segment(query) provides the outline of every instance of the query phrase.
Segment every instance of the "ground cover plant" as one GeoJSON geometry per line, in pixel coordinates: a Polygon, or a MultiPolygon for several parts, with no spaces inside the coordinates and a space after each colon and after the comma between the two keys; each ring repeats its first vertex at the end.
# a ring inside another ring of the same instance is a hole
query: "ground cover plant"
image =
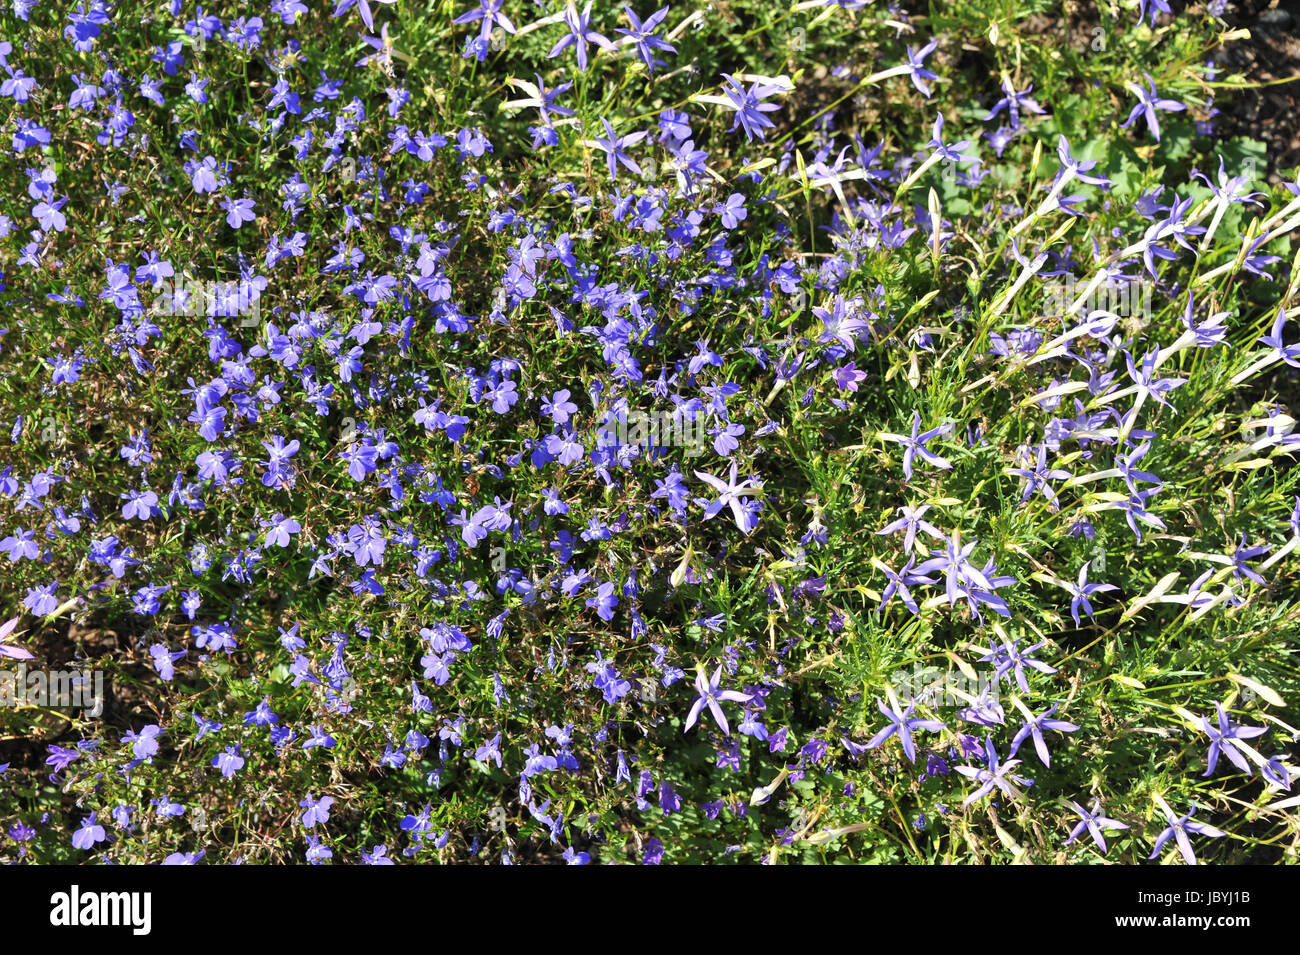
{"type": "Polygon", "coordinates": [[[1250,38],[1230,4],[713,0],[666,7],[524,0],[161,3],[13,1],[0,31],[0,302],[0,612],[0,860],[36,863],[1275,863],[1296,861],[1300,496],[1293,461],[1300,182],[1226,115],[1253,84],[1224,63],[1250,38]]]}

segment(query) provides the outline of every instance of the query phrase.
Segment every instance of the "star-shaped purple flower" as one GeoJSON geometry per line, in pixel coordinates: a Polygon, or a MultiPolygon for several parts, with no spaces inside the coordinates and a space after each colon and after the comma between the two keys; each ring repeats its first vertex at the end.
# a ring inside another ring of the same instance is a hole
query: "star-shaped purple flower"
{"type": "Polygon", "coordinates": [[[711,714],[725,735],[730,735],[729,725],[720,705],[720,701],[749,702],[751,695],[731,690],[720,690],[722,666],[718,666],[711,678],[707,676],[701,663],[697,668],[695,687],[698,695],[691,708],[684,729],[684,733],[689,731],[696,723],[704,707],[708,707],[711,714]]]}

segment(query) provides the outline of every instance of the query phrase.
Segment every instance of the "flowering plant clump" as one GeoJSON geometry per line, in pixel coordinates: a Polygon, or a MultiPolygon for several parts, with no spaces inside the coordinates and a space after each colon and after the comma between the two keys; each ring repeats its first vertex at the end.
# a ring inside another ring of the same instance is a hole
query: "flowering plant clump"
{"type": "Polygon", "coordinates": [[[657,862],[1295,862],[1300,518],[1295,419],[1300,184],[1249,138],[1226,134],[1219,107],[1251,81],[1215,64],[1244,37],[1223,22],[1224,6],[1100,5],[1082,26],[1053,4],[918,5],[868,0],[652,5],[536,0],[225,3],[14,0],[0,31],[0,120],[10,160],[0,167],[0,555],[0,676],[72,667],[107,675],[103,714],[16,692],[0,710],[0,861],[156,863],[657,862]]]}

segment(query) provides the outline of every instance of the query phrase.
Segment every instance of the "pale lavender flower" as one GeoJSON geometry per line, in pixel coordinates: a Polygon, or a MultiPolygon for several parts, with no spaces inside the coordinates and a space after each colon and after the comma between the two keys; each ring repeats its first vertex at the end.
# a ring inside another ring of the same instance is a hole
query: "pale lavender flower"
{"type": "Polygon", "coordinates": [[[711,714],[725,735],[730,735],[729,725],[720,706],[720,701],[749,702],[751,695],[736,691],[719,689],[722,672],[722,664],[718,666],[711,678],[706,676],[702,663],[697,665],[697,674],[695,686],[698,695],[691,708],[683,732],[688,732],[696,723],[704,707],[708,707],[711,714]]]}
{"type": "Polygon", "coordinates": [[[1054,704],[1043,713],[1036,715],[1026,721],[1013,739],[1009,755],[1014,756],[1025,739],[1032,736],[1036,752],[1044,766],[1050,766],[1049,755],[1042,731],[1048,729],[1065,733],[1075,732],[1079,729],[1078,725],[1066,721],[1050,718],[1058,707],[1054,704]]]}
{"type": "Polygon", "coordinates": [[[911,436],[883,433],[879,436],[884,440],[903,444],[905,448],[903,460],[903,472],[906,479],[910,480],[913,475],[913,461],[918,454],[922,459],[936,467],[947,470],[952,468],[952,464],[947,460],[933,453],[926,447],[927,443],[937,437],[948,433],[952,427],[947,423],[921,433],[921,415],[914,409],[911,436]]]}
{"type": "Polygon", "coordinates": [[[1077,838],[1086,829],[1104,855],[1108,851],[1102,829],[1124,830],[1130,828],[1129,825],[1104,816],[1099,803],[1095,799],[1090,812],[1071,800],[1070,804],[1082,819],[1071,832],[1069,838],[1062,844],[1068,846],[1074,842],[1077,838]]]}
{"type": "Polygon", "coordinates": [[[1193,803],[1192,808],[1186,815],[1175,818],[1171,810],[1165,809],[1169,824],[1157,838],[1152,854],[1147,858],[1156,860],[1169,838],[1174,838],[1180,852],[1188,865],[1197,865],[1197,860],[1190,843],[1189,834],[1198,834],[1216,838],[1224,837],[1226,833],[1209,825],[1191,820],[1191,816],[1196,812],[1197,806],[1193,803]]]}
{"type": "Polygon", "coordinates": [[[909,760],[915,763],[916,749],[912,734],[912,730],[924,730],[938,732],[947,728],[942,721],[911,717],[918,702],[914,699],[910,699],[905,709],[900,713],[893,710],[878,698],[877,703],[878,709],[890,723],[865,744],[865,749],[873,749],[881,745],[892,736],[897,735],[909,760]]]}
{"type": "Polygon", "coordinates": [[[733,460],[730,470],[730,478],[726,481],[713,475],[698,471],[694,471],[695,476],[719,492],[719,497],[709,504],[704,511],[704,520],[714,517],[724,506],[729,506],[739,529],[748,534],[757,526],[757,520],[751,508],[747,508],[744,498],[754,496],[763,488],[750,477],[737,483],[738,472],[737,465],[733,460]]]}
{"type": "Polygon", "coordinates": [[[921,505],[917,507],[903,506],[897,509],[902,516],[874,533],[881,535],[893,534],[900,530],[905,531],[904,546],[904,553],[911,553],[915,550],[917,530],[923,531],[935,540],[946,540],[945,535],[933,525],[923,519],[924,514],[930,509],[930,505],[921,505]]]}
{"type": "Polygon", "coordinates": [[[924,67],[924,60],[938,47],[937,39],[932,41],[916,51],[910,45],[906,50],[908,75],[916,89],[927,99],[931,96],[931,91],[924,81],[937,79],[938,75],[924,67]]]}
{"type": "Polygon", "coordinates": [[[585,72],[588,64],[588,43],[590,42],[604,49],[613,49],[614,45],[607,37],[592,29],[590,25],[592,2],[588,2],[580,13],[573,1],[569,0],[564,11],[564,21],[570,30],[547,54],[547,58],[554,58],[570,45],[575,45],[579,69],[585,72]]]}
{"type": "Polygon", "coordinates": [[[1017,795],[1015,785],[1026,786],[1031,784],[1029,780],[1015,775],[1009,772],[1022,761],[1015,759],[1010,759],[1001,763],[990,736],[986,736],[984,751],[985,766],[962,765],[953,767],[962,775],[975,780],[981,785],[964,799],[963,806],[967,806],[988,794],[996,787],[1011,799],[1017,795]]]}
{"type": "Polygon", "coordinates": [[[747,92],[740,81],[730,74],[722,74],[726,81],[722,90],[735,114],[734,122],[728,131],[733,131],[738,127],[743,128],[749,141],[756,137],[762,141],[765,137],[764,130],[774,128],[774,123],[763,114],[780,109],[778,104],[763,102],[766,98],[785,91],[783,86],[753,82],[747,92]]]}
{"type": "Polygon", "coordinates": [[[1127,120],[1119,127],[1126,129],[1133,125],[1139,115],[1144,117],[1149,130],[1158,143],[1161,139],[1161,132],[1158,119],[1156,115],[1157,110],[1177,112],[1186,110],[1185,105],[1175,100],[1160,98],[1155,88],[1154,82],[1149,74],[1144,74],[1150,91],[1143,89],[1136,84],[1128,84],[1128,88],[1138,96],[1139,102],[1133,108],[1127,120]]]}
{"type": "Polygon", "coordinates": [[[34,654],[23,648],[7,645],[3,642],[13,631],[20,618],[14,617],[0,626],[0,657],[8,657],[13,659],[26,660],[34,659],[34,654]]]}
{"type": "Polygon", "coordinates": [[[1117,586],[1110,584],[1096,584],[1088,582],[1088,573],[1091,560],[1081,567],[1076,584],[1066,582],[1066,586],[1072,595],[1071,606],[1071,611],[1076,627],[1081,626],[1079,611],[1081,607],[1091,620],[1094,615],[1093,609],[1088,597],[1094,593],[1118,590],[1117,586]]]}
{"type": "Polygon", "coordinates": [[[1267,731],[1267,727],[1255,727],[1230,723],[1227,715],[1222,705],[1216,703],[1217,717],[1217,725],[1211,724],[1208,719],[1201,717],[1202,728],[1211,739],[1207,769],[1202,777],[1208,777],[1214,774],[1221,751],[1239,769],[1247,774],[1251,774],[1251,767],[1236,740],[1256,738],[1267,731]]]}

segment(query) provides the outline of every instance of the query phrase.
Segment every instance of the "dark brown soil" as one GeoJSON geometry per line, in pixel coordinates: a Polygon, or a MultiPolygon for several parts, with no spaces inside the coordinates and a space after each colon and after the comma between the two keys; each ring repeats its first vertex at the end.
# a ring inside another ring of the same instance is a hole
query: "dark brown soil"
{"type": "MultiPolygon", "coordinates": [[[[81,625],[64,618],[47,625],[39,625],[34,639],[27,646],[37,656],[28,667],[53,670],[109,667],[105,679],[105,705],[100,720],[124,729],[141,725],[141,714],[150,711],[148,697],[138,689],[152,680],[152,672],[142,664],[120,664],[121,659],[130,659],[131,634],[116,629],[81,625]]],[[[15,768],[33,768],[43,764],[50,742],[70,748],[78,738],[71,719],[62,719],[49,712],[24,711],[16,714],[1,714],[0,731],[0,763],[9,763],[15,768]]],[[[65,710],[69,717],[83,717],[79,711],[65,710]]]]}
{"type": "Polygon", "coordinates": [[[1264,142],[1266,146],[1270,181],[1275,184],[1295,178],[1286,174],[1300,167],[1300,0],[1238,0],[1229,4],[1222,18],[1234,29],[1250,29],[1251,39],[1229,44],[1215,65],[1226,71],[1243,73],[1248,81],[1266,83],[1287,80],[1297,80],[1248,91],[1225,91],[1216,97],[1216,106],[1223,111],[1216,119],[1220,122],[1220,132],[1227,138],[1242,136],[1264,142]]]}

